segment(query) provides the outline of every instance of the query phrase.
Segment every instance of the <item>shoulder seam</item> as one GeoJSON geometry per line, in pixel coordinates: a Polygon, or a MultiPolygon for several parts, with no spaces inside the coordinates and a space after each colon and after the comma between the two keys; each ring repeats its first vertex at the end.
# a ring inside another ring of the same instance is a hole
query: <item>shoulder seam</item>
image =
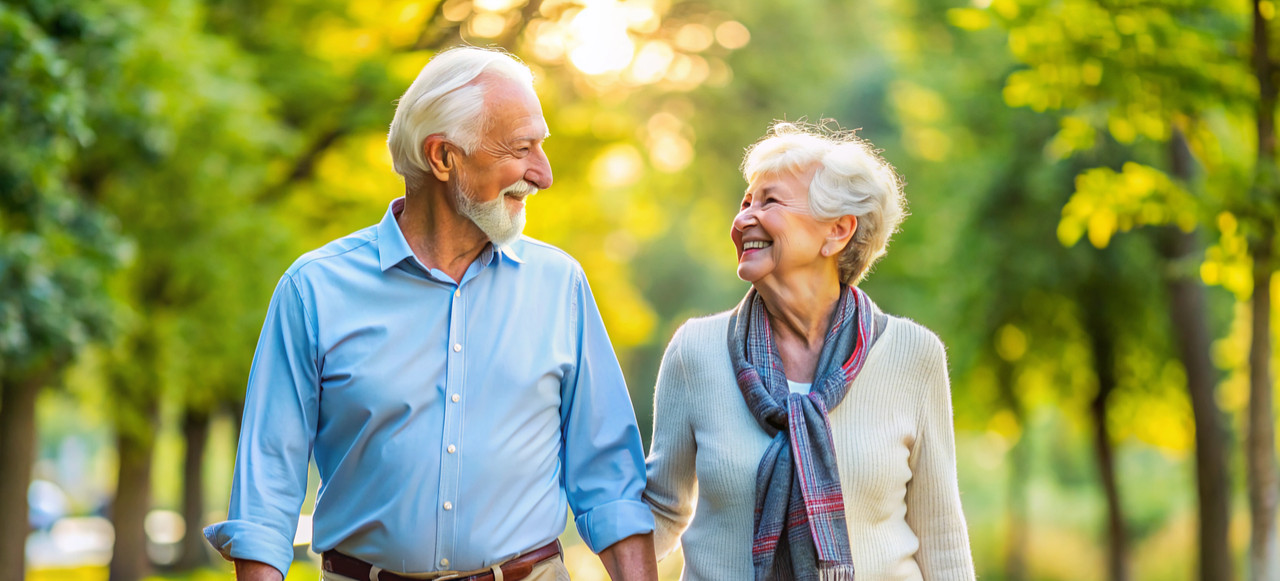
{"type": "Polygon", "coordinates": [[[304,268],[312,263],[338,257],[359,249],[378,240],[375,232],[374,237],[339,252],[314,257],[302,263],[293,265],[287,272],[291,277],[299,272],[304,268]]]}
{"type": "Polygon", "coordinates": [[[297,283],[292,273],[286,273],[289,284],[292,289],[296,299],[303,314],[303,319],[313,350],[312,356],[313,364],[318,366],[319,357],[318,322],[313,322],[311,313],[307,306],[306,301],[304,301],[297,283]]]}
{"type": "Polygon", "coordinates": [[[551,244],[524,235],[521,240],[528,244],[556,252],[557,253],[581,268],[580,263],[574,257],[564,250],[551,244]]]}

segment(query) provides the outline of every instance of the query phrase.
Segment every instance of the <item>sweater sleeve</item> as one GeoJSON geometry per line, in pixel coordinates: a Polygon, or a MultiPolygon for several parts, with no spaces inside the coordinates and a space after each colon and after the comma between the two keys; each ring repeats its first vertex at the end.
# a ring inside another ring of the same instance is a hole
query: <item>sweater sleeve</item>
{"type": "Polygon", "coordinates": [[[951,397],[944,347],[930,332],[919,361],[922,394],[919,415],[919,432],[910,456],[912,475],[906,490],[906,521],[918,537],[920,544],[916,559],[925,581],[973,580],[975,576],[965,519],[961,506],[957,477],[951,397]]]}
{"type": "Polygon", "coordinates": [[[681,354],[681,345],[686,327],[681,327],[672,339],[662,359],[655,391],[654,425],[651,447],[646,463],[647,483],[643,498],[649,505],[656,520],[655,545],[658,558],[662,559],[675,550],[683,533],[692,519],[697,491],[697,478],[695,466],[696,448],[688,411],[692,402],[689,396],[690,387],[681,354]]]}

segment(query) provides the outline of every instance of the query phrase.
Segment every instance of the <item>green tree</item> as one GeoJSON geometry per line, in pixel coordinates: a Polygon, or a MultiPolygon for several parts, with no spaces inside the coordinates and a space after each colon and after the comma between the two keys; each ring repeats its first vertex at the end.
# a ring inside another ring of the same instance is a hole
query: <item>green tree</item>
{"type": "Polygon", "coordinates": [[[1190,197],[1186,188],[1193,186],[1189,164],[1182,156],[1182,134],[1190,135],[1193,148],[1218,142],[1206,119],[1249,103],[1247,70],[1236,56],[1242,21],[1231,6],[1178,3],[1133,4],[1076,0],[1065,2],[993,2],[988,13],[1007,26],[1012,53],[1029,67],[1011,74],[1003,94],[1010,105],[1066,111],[1059,133],[1049,145],[1051,154],[1062,157],[1115,142],[1129,148],[1131,158],[1147,161],[1148,165],[1126,164],[1120,172],[1102,168],[1081,173],[1073,199],[1065,207],[1058,235],[1071,245],[1087,232],[1094,246],[1106,247],[1113,232],[1139,225],[1174,225],[1182,231],[1165,228],[1159,247],[1169,268],[1170,314],[1196,422],[1197,465],[1200,505],[1200,578],[1225,580],[1233,575],[1227,536],[1230,511],[1225,428],[1214,395],[1216,373],[1209,364],[1209,326],[1203,318],[1205,299],[1194,269],[1186,268],[1199,254],[1191,231],[1198,219],[1214,216],[1224,200],[1239,194],[1230,192],[1231,178],[1211,181],[1209,196],[1190,197]]]}
{"type": "Polygon", "coordinates": [[[0,393],[0,548],[0,580],[18,581],[24,578],[24,549],[28,528],[26,499],[35,448],[35,398],[40,389],[57,383],[65,367],[91,341],[109,336],[112,303],[100,293],[104,278],[119,261],[119,248],[113,221],[85,196],[73,170],[74,156],[96,136],[86,123],[86,106],[91,97],[82,70],[66,56],[68,46],[81,42],[85,25],[76,15],[37,3],[0,4],[0,132],[6,136],[0,143],[0,393]]]}

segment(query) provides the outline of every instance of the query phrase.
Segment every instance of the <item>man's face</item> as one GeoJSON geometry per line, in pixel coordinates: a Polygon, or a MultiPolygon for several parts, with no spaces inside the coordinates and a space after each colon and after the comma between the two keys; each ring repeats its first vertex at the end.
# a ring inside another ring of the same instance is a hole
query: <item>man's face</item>
{"type": "Polygon", "coordinates": [[[498,78],[490,80],[487,88],[484,109],[487,118],[477,147],[471,154],[460,155],[454,189],[459,212],[473,221],[496,244],[507,244],[518,237],[523,226],[524,201],[527,196],[550,187],[553,181],[551,169],[542,145],[548,133],[538,99],[529,88],[513,81],[498,78]]]}

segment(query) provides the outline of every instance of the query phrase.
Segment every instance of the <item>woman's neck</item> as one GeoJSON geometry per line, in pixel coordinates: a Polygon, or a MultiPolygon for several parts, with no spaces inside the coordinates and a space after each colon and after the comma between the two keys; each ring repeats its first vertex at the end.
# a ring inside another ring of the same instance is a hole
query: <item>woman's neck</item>
{"type": "Polygon", "coordinates": [[[754,285],[764,302],[769,319],[771,331],[788,378],[799,383],[812,382],[818,358],[821,353],[832,316],[840,298],[841,286],[836,276],[808,276],[802,279],[779,284],[777,280],[759,281],[754,285]]]}

